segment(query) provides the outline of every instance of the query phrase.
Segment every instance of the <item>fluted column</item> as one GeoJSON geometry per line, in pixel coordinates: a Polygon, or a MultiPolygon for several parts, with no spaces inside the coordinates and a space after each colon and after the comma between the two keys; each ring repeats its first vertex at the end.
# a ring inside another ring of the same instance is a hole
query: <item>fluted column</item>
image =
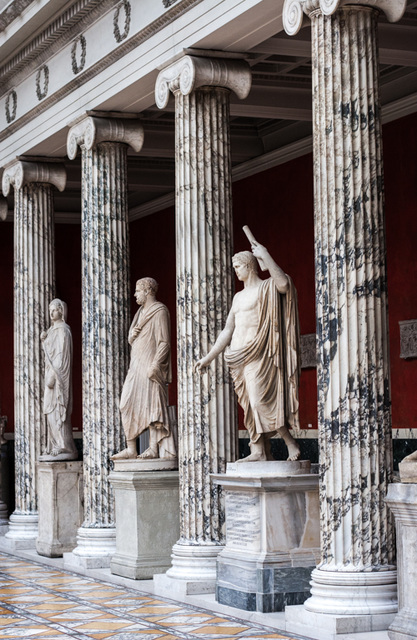
{"type": "MultiPolygon", "coordinates": [[[[363,6],[346,6],[339,0],[285,1],[284,24],[288,33],[295,33],[301,25],[304,10],[311,18],[315,202],[315,236],[318,380],[318,410],[321,475],[321,563],[312,575],[312,596],[305,604],[306,610],[336,614],[384,614],[396,610],[396,574],[394,564],[393,526],[384,500],[392,471],[392,460],[386,270],[382,145],[379,94],[377,30],[378,10],[363,6]]],[[[361,5],[379,6],[391,20],[400,18],[406,2],[365,1],[361,5]]]]}
{"type": "Polygon", "coordinates": [[[3,193],[6,197],[13,185],[15,194],[14,203],[14,401],[15,423],[15,512],[11,515],[9,531],[6,535],[16,548],[34,545],[37,535],[38,519],[36,465],[44,435],[44,417],[42,409],[44,363],[41,351],[40,333],[49,325],[48,307],[55,294],[54,230],[53,185],[63,192],[66,182],[66,174],[64,165],[21,161],[17,161],[5,168],[2,181],[3,193]]]}
{"type": "Polygon", "coordinates": [[[124,120],[100,118],[88,116],[69,130],[67,145],[69,159],[76,158],[78,144],[82,152],[82,341],[84,522],[78,532],[76,549],[65,559],[68,564],[80,564],[86,568],[109,566],[110,558],[115,552],[114,496],[108,479],[110,468],[109,457],[123,447],[123,437],[119,408],[119,401],[128,363],[127,340],[130,313],[127,178],[127,154],[128,144],[137,152],[143,145],[143,129],[137,120],[124,120]]]}
{"type": "Polygon", "coordinates": [[[210,482],[210,473],[224,473],[226,463],[236,458],[236,433],[234,392],[226,366],[221,358],[212,362],[207,375],[201,377],[194,373],[194,363],[212,347],[225,322],[232,303],[233,279],[231,266],[232,250],[232,219],[229,109],[230,89],[241,98],[247,97],[251,83],[249,66],[244,61],[215,59],[185,56],[159,73],[156,85],[156,103],[161,109],[167,105],[170,91],[175,94],[176,140],[176,213],[178,408],[180,492],[180,539],[173,549],[172,567],[167,573],[171,578],[214,581],[216,556],[224,543],[224,511],[218,487],[210,482]]]}

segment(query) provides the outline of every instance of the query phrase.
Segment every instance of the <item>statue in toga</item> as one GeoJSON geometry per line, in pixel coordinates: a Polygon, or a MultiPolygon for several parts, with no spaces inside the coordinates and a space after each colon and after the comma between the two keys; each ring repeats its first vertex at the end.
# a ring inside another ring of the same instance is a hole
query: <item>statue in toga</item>
{"type": "Polygon", "coordinates": [[[233,256],[233,265],[237,278],[244,283],[244,288],[234,296],[233,303],[224,328],[209,353],[198,361],[195,366],[196,371],[201,372],[223,351],[233,379],[236,393],[245,415],[245,426],[249,434],[251,453],[244,461],[273,460],[270,451],[270,437],[278,433],[282,436],[288,449],[288,460],[297,460],[300,456],[299,446],[289,432],[290,427],[299,428],[299,415],[298,388],[300,371],[299,356],[299,326],[296,290],[291,280],[274,261],[265,247],[256,242],[246,226],[245,231],[251,241],[252,252],[244,251],[233,256]],[[257,260],[263,270],[269,270],[270,278],[263,280],[258,276],[257,260]]]}
{"type": "Polygon", "coordinates": [[[70,327],[66,324],[67,310],[67,304],[59,299],[54,299],[49,306],[51,325],[49,329],[41,333],[41,338],[45,359],[45,383],[43,403],[43,412],[46,416],[47,424],[47,444],[45,452],[40,457],[40,461],[56,461],[77,460],[78,454],[73,438],[71,421],[72,407],[72,339],[70,327]]]}
{"type": "Polygon", "coordinates": [[[136,301],[140,308],[135,315],[129,331],[128,339],[132,348],[130,365],[123,387],[120,403],[122,422],[128,447],[111,457],[112,460],[133,459],[176,459],[176,449],[168,413],[168,403],[167,386],[171,379],[170,338],[170,321],[168,308],[156,299],[158,284],[153,278],[147,277],[137,280],[135,294],[136,301]],[[149,428],[149,449],[137,456],[136,439],[149,428]]]}

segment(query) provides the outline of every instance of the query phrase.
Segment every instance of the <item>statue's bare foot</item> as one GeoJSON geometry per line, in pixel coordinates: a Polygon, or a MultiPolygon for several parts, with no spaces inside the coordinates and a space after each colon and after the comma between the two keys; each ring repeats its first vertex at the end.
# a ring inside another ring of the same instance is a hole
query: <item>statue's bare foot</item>
{"type": "Polygon", "coordinates": [[[151,447],[147,448],[143,453],[138,455],[137,458],[142,459],[158,459],[158,454],[156,450],[151,447]]]}
{"type": "Polygon", "coordinates": [[[237,462],[251,462],[266,461],[267,457],[265,453],[261,452],[255,452],[244,458],[238,460],[237,462]]]}
{"type": "Polygon", "coordinates": [[[113,460],[130,459],[135,459],[136,457],[136,452],[131,451],[129,448],[127,448],[114,455],[109,459],[113,460]]]}
{"type": "Polygon", "coordinates": [[[289,454],[287,460],[290,461],[295,461],[300,459],[301,453],[300,449],[297,443],[294,440],[294,443],[292,443],[288,444],[288,452],[289,454]]]}

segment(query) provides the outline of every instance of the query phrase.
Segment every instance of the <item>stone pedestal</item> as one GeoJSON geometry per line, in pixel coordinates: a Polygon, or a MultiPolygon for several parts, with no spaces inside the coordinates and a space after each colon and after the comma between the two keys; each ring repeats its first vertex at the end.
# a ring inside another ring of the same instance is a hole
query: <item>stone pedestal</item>
{"type": "MultiPolygon", "coordinates": [[[[110,473],[109,480],[114,489],[116,514],[116,554],[111,558],[110,567],[112,573],[118,575],[134,579],[150,579],[156,574],[165,572],[171,566],[171,550],[179,535],[179,500],[178,471],[118,471],[119,466],[116,462],[115,470],[110,473]]],[[[140,463],[135,466],[140,468],[140,463]]]]}
{"type": "Polygon", "coordinates": [[[226,545],[217,558],[216,598],[219,603],[250,611],[272,612],[284,610],[285,605],[303,603],[310,594],[309,585],[311,571],[317,564],[320,549],[319,530],[318,475],[310,474],[310,461],[290,462],[271,462],[229,463],[226,475],[211,476],[215,482],[221,485],[225,493],[226,519],[226,545]]]}
{"type": "Polygon", "coordinates": [[[49,557],[61,557],[64,552],[70,551],[75,547],[77,530],[81,524],[83,515],[82,502],[82,462],[73,461],[69,462],[38,462],[39,512],[39,528],[36,547],[38,554],[49,557]]]}
{"type": "MultiPolygon", "coordinates": [[[[5,493],[4,486],[5,469],[6,455],[5,447],[0,442],[0,535],[4,535],[7,533],[9,526],[8,510],[6,502],[3,499],[5,493]]],[[[1,426],[1,422],[4,417],[0,416],[0,429],[1,439],[3,432],[1,426]]]]}
{"type": "Polygon", "coordinates": [[[409,483],[408,479],[412,471],[411,466],[414,466],[414,475],[417,479],[417,462],[401,463],[407,466],[407,483],[390,484],[386,500],[395,517],[397,538],[398,601],[399,610],[387,633],[392,640],[413,640],[417,638],[417,483],[409,483]]]}

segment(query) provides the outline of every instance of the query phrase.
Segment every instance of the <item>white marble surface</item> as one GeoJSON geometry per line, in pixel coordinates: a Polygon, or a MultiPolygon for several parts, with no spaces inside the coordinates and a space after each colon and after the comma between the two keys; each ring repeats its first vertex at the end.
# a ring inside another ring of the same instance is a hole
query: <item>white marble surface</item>
{"type": "Polygon", "coordinates": [[[81,524],[83,515],[82,502],[82,462],[74,461],[69,462],[61,461],[59,462],[40,462],[37,466],[39,489],[39,528],[36,543],[37,552],[41,555],[52,557],[62,556],[64,552],[72,551],[76,544],[76,536],[78,528],[81,524]]]}
{"type": "Polygon", "coordinates": [[[15,494],[16,506],[7,536],[17,544],[33,544],[37,534],[37,516],[38,502],[36,472],[36,465],[45,437],[45,426],[42,405],[44,365],[39,332],[48,324],[48,305],[54,294],[55,282],[53,184],[61,191],[65,188],[66,176],[64,166],[53,164],[17,161],[5,169],[3,176],[3,193],[7,195],[12,185],[14,189],[14,361],[15,383],[15,494]]]}

